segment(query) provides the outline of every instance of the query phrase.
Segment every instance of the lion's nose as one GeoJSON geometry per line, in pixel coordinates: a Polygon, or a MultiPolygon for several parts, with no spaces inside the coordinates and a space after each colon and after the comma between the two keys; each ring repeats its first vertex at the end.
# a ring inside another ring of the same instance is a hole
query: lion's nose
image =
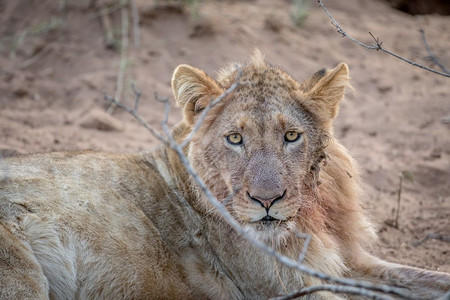
{"type": "Polygon", "coordinates": [[[265,198],[257,195],[251,195],[248,191],[247,193],[248,197],[252,200],[256,202],[257,202],[268,211],[269,209],[275,202],[280,200],[284,198],[286,193],[286,189],[283,193],[284,194],[274,196],[269,198],[265,198]]]}
{"type": "Polygon", "coordinates": [[[247,189],[247,193],[250,198],[258,203],[267,210],[277,201],[281,200],[285,196],[286,192],[285,186],[283,180],[283,163],[276,154],[265,149],[261,149],[253,154],[249,161],[245,175],[243,179],[245,185],[247,189]]]}

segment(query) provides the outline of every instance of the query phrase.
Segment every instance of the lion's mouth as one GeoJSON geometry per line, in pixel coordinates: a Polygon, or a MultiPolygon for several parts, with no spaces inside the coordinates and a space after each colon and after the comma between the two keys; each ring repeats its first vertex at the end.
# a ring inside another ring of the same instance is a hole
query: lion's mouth
{"type": "Polygon", "coordinates": [[[269,215],[267,215],[258,221],[263,222],[271,222],[278,221],[280,222],[281,220],[275,218],[269,215]]]}
{"type": "Polygon", "coordinates": [[[268,215],[265,216],[257,221],[252,222],[252,226],[251,227],[257,232],[263,233],[265,232],[269,234],[275,234],[275,232],[281,232],[285,230],[288,225],[288,224],[287,220],[281,220],[268,215]]]}

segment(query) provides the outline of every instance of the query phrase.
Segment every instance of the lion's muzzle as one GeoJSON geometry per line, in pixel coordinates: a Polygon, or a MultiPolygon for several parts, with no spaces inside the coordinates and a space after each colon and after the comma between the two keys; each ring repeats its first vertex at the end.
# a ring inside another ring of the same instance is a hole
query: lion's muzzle
{"type": "Polygon", "coordinates": [[[264,208],[265,208],[267,215],[260,220],[262,221],[274,221],[279,220],[271,215],[269,212],[270,208],[272,207],[274,203],[281,200],[285,197],[286,193],[286,189],[282,195],[276,196],[269,199],[265,199],[254,197],[247,192],[247,196],[252,200],[259,204],[264,208]]]}
{"type": "Polygon", "coordinates": [[[278,218],[269,211],[274,204],[283,200],[286,196],[287,191],[283,181],[283,164],[276,154],[271,152],[272,151],[259,150],[251,156],[249,163],[246,170],[244,179],[247,197],[253,202],[258,204],[265,209],[266,214],[265,218],[277,220],[278,218]]]}

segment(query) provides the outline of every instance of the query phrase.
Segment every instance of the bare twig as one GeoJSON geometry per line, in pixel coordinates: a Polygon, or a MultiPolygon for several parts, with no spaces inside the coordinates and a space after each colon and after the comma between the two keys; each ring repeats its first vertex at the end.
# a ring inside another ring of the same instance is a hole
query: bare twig
{"type": "MultiPolygon", "coordinates": [[[[123,86],[124,77],[127,64],[127,60],[128,38],[128,11],[126,6],[122,6],[121,11],[122,26],[121,33],[121,48],[120,53],[121,55],[118,75],[117,78],[116,90],[114,99],[120,100],[121,96],[122,96],[123,86]]],[[[112,114],[116,106],[113,102],[107,110],[108,114],[112,114]]]]}
{"type": "MultiPolygon", "coordinates": [[[[164,144],[168,146],[170,146],[169,145],[166,139],[159,133],[155,130],[138,114],[136,110],[132,109],[123,103],[114,98],[111,97],[105,94],[104,99],[106,100],[118,107],[122,109],[131,115],[142,125],[156,138],[164,144]]],[[[135,91],[135,102],[134,107],[137,107],[141,96],[141,93],[136,93],[135,91]]]]}
{"type": "Polygon", "coordinates": [[[435,234],[429,233],[431,234],[428,234],[422,239],[418,241],[413,243],[413,246],[418,246],[423,243],[427,241],[428,240],[433,239],[445,242],[449,242],[450,244],[450,236],[446,236],[439,234],[435,234]]]}
{"type": "Polygon", "coordinates": [[[115,40],[112,27],[110,18],[109,14],[102,14],[101,16],[101,20],[103,28],[105,32],[105,40],[106,48],[109,49],[114,49],[115,47],[115,40]]]}
{"type": "Polygon", "coordinates": [[[134,107],[134,111],[137,112],[141,96],[142,96],[142,92],[139,90],[137,88],[135,84],[132,84],[131,86],[133,91],[135,95],[134,107]]]}
{"type": "Polygon", "coordinates": [[[52,43],[49,43],[39,51],[22,63],[20,67],[21,69],[25,69],[38,61],[46,55],[50,53],[52,50],[52,43]]]}
{"type": "Polygon", "coordinates": [[[318,0],[318,4],[325,12],[331,20],[331,22],[336,28],[338,33],[339,33],[344,37],[346,37],[357,44],[367,49],[371,50],[375,50],[384,52],[399,59],[412,65],[426,70],[433,73],[441,75],[446,77],[450,77],[450,73],[446,72],[441,72],[427,67],[405,58],[386,49],[382,47],[382,43],[379,38],[375,38],[369,31],[369,33],[375,41],[375,43],[371,45],[367,45],[352,37],[345,31],[342,28],[339,24],[329,12],[321,0],[318,0]]]}
{"type": "Polygon", "coordinates": [[[308,251],[309,244],[311,240],[311,235],[303,233],[297,232],[295,232],[295,235],[299,238],[305,239],[305,241],[303,245],[302,251],[299,256],[298,261],[300,264],[304,262],[303,261],[306,255],[307,249],[308,251]]]}
{"type": "Polygon", "coordinates": [[[133,32],[134,42],[134,46],[136,47],[140,46],[140,37],[139,18],[139,13],[136,4],[134,0],[130,0],[130,3],[132,12],[133,32]]]}
{"type": "MultiPolygon", "coordinates": [[[[168,125],[168,119],[170,111],[170,107],[169,98],[160,98],[156,92],[155,93],[154,95],[156,100],[157,101],[164,104],[165,105],[163,121],[162,123],[163,129],[165,132],[169,130],[168,125]]],[[[166,134],[167,136],[167,133],[166,134]]]]}
{"type": "Polygon", "coordinates": [[[398,221],[400,208],[401,200],[402,186],[403,180],[403,176],[401,173],[399,176],[399,186],[397,196],[397,202],[396,215],[393,223],[393,227],[397,228],[397,229],[399,228],[398,221]]]}
{"type": "MultiPolygon", "coordinates": [[[[96,18],[100,16],[111,14],[117,11],[127,4],[126,1],[118,1],[115,3],[105,8],[103,8],[97,11],[90,16],[92,18],[96,18]]],[[[97,6],[96,4],[96,0],[93,0],[90,6],[93,8],[97,6]]]]}
{"type": "Polygon", "coordinates": [[[7,180],[11,176],[10,172],[11,173],[10,167],[4,160],[4,158],[2,153],[0,150],[0,181],[5,180],[7,180]]]}
{"type": "Polygon", "coordinates": [[[397,193],[397,205],[395,214],[395,218],[393,220],[391,219],[385,221],[385,224],[389,226],[393,227],[397,229],[399,228],[399,222],[398,222],[400,210],[401,202],[402,191],[403,183],[403,179],[405,179],[411,182],[414,182],[414,177],[413,173],[407,170],[403,170],[405,171],[400,172],[398,176],[399,176],[399,185],[397,193]]]}
{"type": "Polygon", "coordinates": [[[318,292],[323,291],[327,291],[337,293],[341,293],[357,295],[361,295],[366,297],[370,299],[392,299],[392,298],[379,295],[379,294],[371,291],[367,291],[366,289],[349,286],[336,285],[326,284],[322,284],[324,285],[319,285],[308,287],[303,288],[297,291],[290,294],[275,298],[271,300],[288,300],[297,298],[318,292]]]}
{"type": "Polygon", "coordinates": [[[426,49],[428,53],[428,58],[432,60],[434,64],[435,64],[445,73],[450,74],[450,72],[439,60],[432,51],[426,39],[425,33],[423,29],[420,29],[419,32],[420,32],[426,49]]]}
{"type": "Polygon", "coordinates": [[[64,12],[66,8],[66,0],[59,0],[59,11],[64,12]]]}

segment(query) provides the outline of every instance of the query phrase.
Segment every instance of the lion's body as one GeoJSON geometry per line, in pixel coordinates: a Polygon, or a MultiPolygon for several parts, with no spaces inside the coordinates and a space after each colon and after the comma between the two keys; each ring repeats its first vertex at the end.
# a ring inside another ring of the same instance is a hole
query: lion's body
{"type": "MultiPolygon", "coordinates": [[[[157,293],[170,295],[170,281],[178,271],[169,261],[170,257],[161,238],[162,231],[157,229],[140,207],[141,203],[158,204],[154,199],[160,197],[151,190],[160,190],[147,183],[152,182],[162,188],[163,184],[156,170],[149,168],[144,156],[127,155],[118,155],[90,152],[83,153],[60,153],[51,155],[41,154],[8,160],[5,169],[8,179],[1,183],[1,220],[23,243],[31,248],[30,259],[34,257],[42,268],[45,277],[49,282],[52,295],[59,299],[69,299],[77,296],[82,299],[91,299],[102,294],[104,298],[113,298],[117,295],[127,298],[147,298],[157,293]]],[[[152,207],[152,211],[166,209],[162,207],[152,207]]],[[[30,277],[38,282],[44,278],[30,277]]]]}
{"type": "MultiPolygon", "coordinates": [[[[158,150],[159,158],[149,154],[119,155],[97,152],[39,154],[9,159],[2,163],[8,178],[0,183],[1,194],[0,220],[7,229],[0,237],[2,241],[11,239],[9,235],[14,235],[20,243],[27,247],[25,260],[37,262],[41,269],[37,276],[30,274],[25,282],[29,287],[38,286],[45,293],[45,281],[50,287],[50,294],[56,299],[133,298],[176,298],[216,296],[223,298],[259,297],[268,288],[278,294],[284,293],[280,278],[286,278],[285,285],[292,290],[304,284],[302,277],[291,270],[282,268],[271,259],[240,238],[224,224],[216,224],[216,219],[202,216],[192,209],[188,211],[183,206],[185,202],[171,190],[175,181],[164,150],[158,150]],[[244,286],[234,283],[224,275],[229,272],[244,274],[235,279],[244,286]],[[253,272],[248,272],[252,260],[256,261],[253,272]],[[215,257],[215,253],[221,253],[220,257],[215,257]]],[[[333,254],[317,245],[316,256],[322,256],[315,267],[334,275],[341,275],[340,265],[332,266],[333,254]]],[[[2,286],[1,298],[8,298],[16,293],[24,295],[17,287],[23,282],[17,279],[9,288],[2,286]]],[[[300,242],[295,249],[288,249],[295,255],[300,254],[301,246],[300,242]]],[[[1,264],[3,270],[16,267],[1,264]]],[[[26,271],[19,265],[21,273],[26,271]]]]}
{"type": "MultiPolygon", "coordinates": [[[[152,298],[189,299],[260,299],[285,294],[306,286],[320,284],[321,280],[282,265],[237,234],[210,205],[185,169],[175,152],[165,145],[150,153],[120,155],[89,151],[29,155],[10,158],[0,161],[0,299],[47,299],[147,299],[152,298]]],[[[300,232],[311,235],[311,242],[303,262],[308,267],[335,277],[358,277],[381,283],[390,283],[411,288],[418,296],[438,296],[449,289],[449,275],[389,264],[369,255],[364,249],[375,240],[374,230],[359,203],[358,176],[354,163],[345,150],[332,136],[331,121],[337,113],[337,103],[348,80],[346,65],[342,65],[331,71],[322,71],[300,86],[281,70],[266,65],[258,54],[244,70],[241,87],[211,110],[186,150],[190,162],[213,193],[250,234],[292,259],[298,258],[302,251],[305,240],[296,234],[300,232]],[[301,139],[278,144],[277,139],[286,132],[300,132],[301,139]],[[245,137],[244,142],[231,144],[222,137],[229,133],[245,137]],[[318,104],[310,99],[323,99],[327,104],[318,104]],[[335,103],[327,103],[329,97],[336,97],[335,103]],[[224,130],[232,122],[239,125],[224,130]]],[[[174,74],[173,87],[178,103],[185,106],[184,119],[174,130],[175,139],[180,143],[188,135],[200,111],[215,97],[232,84],[236,74],[225,70],[217,83],[193,67],[181,66],[174,74]]],[[[331,298],[336,295],[318,293],[310,297],[331,298]]]]}

